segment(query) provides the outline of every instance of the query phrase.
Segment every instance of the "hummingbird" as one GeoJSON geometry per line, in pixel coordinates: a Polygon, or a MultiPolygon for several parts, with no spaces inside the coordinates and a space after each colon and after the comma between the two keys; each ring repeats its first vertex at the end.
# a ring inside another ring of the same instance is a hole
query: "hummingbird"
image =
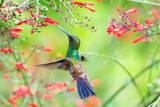
{"type": "Polygon", "coordinates": [[[70,75],[76,80],[77,80],[77,87],[79,95],[81,99],[85,99],[85,98],[90,96],[94,96],[96,95],[94,91],[89,83],[87,75],[86,76],[85,71],[81,61],[82,61],[86,58],[84,56],[80,56],[78,50],[80,46],[80,40],[77,36],[71,35],[61,27],[58,25],[59,28],[67,35],[69,40],[69,44],[66,56],[65,58],[60,60],[47,63],[37,65],[39,66],[47,68],[51,70],[57,68],[62,70],[69,71],[70,75]]]}

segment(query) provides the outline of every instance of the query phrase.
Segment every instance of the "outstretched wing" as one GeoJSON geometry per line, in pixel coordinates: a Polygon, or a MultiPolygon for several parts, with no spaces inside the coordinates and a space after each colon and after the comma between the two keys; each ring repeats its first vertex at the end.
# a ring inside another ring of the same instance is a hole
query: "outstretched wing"
{"type": "Polygon", "coordinates": [[[66,59],[62,59],[57,61],[41,64],[35,66],[38,66],[43,67],[48,69],[51,70],[56,68],[64,70],[68,70],[70,66],[70,62],[66,59]]]}

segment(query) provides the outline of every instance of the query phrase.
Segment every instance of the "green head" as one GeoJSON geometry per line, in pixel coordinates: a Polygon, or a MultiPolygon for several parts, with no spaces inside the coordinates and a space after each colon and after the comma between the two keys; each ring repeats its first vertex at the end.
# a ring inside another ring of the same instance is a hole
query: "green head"
{"type": "Polygon", "coordinates": [[[73,48],[74,49],[78,50],[80,46],[80,40],[77,36],[71,35],[62,28],[59,26],[58,26],[60,29],[66,33],[69,39],[69,46],[73,48]]]}

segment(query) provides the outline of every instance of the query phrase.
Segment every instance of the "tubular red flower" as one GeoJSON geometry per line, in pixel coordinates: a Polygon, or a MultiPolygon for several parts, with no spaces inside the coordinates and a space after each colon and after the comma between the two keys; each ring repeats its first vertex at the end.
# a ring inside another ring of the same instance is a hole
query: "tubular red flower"
{"type": "Polygon", "coordinates": [[[20,27],[15,27],[17,28],[11,28],[10,31],[12,31],[19,32],[24,30],[24,29],[20,27]]]}
{"type": "Polygon", "coordinates": [[[2,6],[2,8],[6,8],[8,6],[2,6]]]}
{"type": "Polygon", "coordinates": [[[18,25],[20,25],[26,22],[22,21],[18,23],[16,24],[18,25]]]}
{"type": "Polygon", "coordinates": [[[22,35],[13,31],[11,31],[12,36],[13,38],[18,37],[20,37],[22,35]]]}
{"type": "Polygon", "coordinates": [[[43,50],[47,52],[50,52],[54,49],[50,48],[43,48],[43,50]]]}
{"type": "Polygon", "coordinates": [[[89,7],[84,7],[87,9],[93,12],[97,11],[96,10],[89,7]]]}
{"type": "Polygon", "coordinates": [[[23,12],[19,9],[17,9],[18,13],[21,14],[23,12]]]}
{"type": "Polygon", "coordinates": [[[9,100],[7,101],[13,105],[17,105],[18,104],[14,101],[16,100],[11,99],[7,99],[9,100]]]}
{"type": "Polygon", "coordinates": [[[32,34],[36,31],[32,30],[31,33],[32,34]]]}
{"type": "Polygon", "coordinates": [[[4,73],[3,78],[9,78],[11,77],[7,74],[5,74],[4,73]]]}
{"type": "Polygon", "coordinates": [[[96,79],[92,81],[91,80],[91,85],[94,86],[98,86],[100,82],[98,81],[100,80],[96,79]]]}
{"type": "Polygon", "coordinates": [[[133,45],[134,44],[141,41],[146,41],[148,39],[144,36],[140,37],[139,37],[132,41],[133,45]]]}
{"type": "Polygon", "coordinates": [[[93,3],[87,2],[84,4],[92,6],[96,4],[93,3]]]}
{"type": "Polygon", "coordinates": [[[88,101],[90,104],[98,106],[102,104],[100,103],[102,103],[100,99],[93,96],[90,96],[88,99],[88,101]]]}
{"type": "Polygon", "coordinates": [[[59,22],[54,20],[54,19],[49,18],[45,18],[45,22],[47,22],[51,24],[58,25],[59,23],[59,22]]]}
{"type": "Polygon", "coordinates": [[[68,87],[67,92],[72,92],[76,90],[76,88],[74,87],[70,88],[69,89],[68,87]]]}
{"type": "Polygon", "coordinates": [[[115,34],[118,36],[118,38],[127,31],[125,30],[123,30],[115,34]]]}
{"type": "Polygon", "coordinates": [[[19,60],[15,65],[16,69],[24,69],[22,70],[28,71],[28,69],[24,67],[24,66],[19,60]]]}
{"type": "Polygon", "coordinates": [[[2,47],[1,52],[5,52],[5,53],[9,51],[9,49],[7,48],[3,48],[2,47]]]}
{"type": "Polygon", "coordinates": [[[9,17],[7,15],[5,18],[5,22],[7,22],[9,17]]]}
{"type": "Polygon", "coordinates": [[[97,0],[99,2],[103,0],[97,0]]]}
{"type": "Polygon", "coordinates": [[[147,24],[150,24],[154,22],[153,18],[146,18],[145,21],[147,24]]]}
{"type": "Polygon", "coordinates": [[[40,97],[43,99],[45,99],[49,100],[53,98],[53,96],[49,94],[44,94],[40,97]]]}
{"type": "Polygon", "coordinates": [[[125,12],[125,14],[134,13],[138,12],[137,11],[137,9],[133,8],[125,12]]]}
{"type": "Polygon", "coordinates": [[[30,103],[29,106],[32,107],[38,107],[38,105],[34,103],[30,103]]]}
{"type": "Polygon", "coordinates": [[[30,13],[32,17],[36,17],[35,16],[31,10],[30,9],[30,13]]]}
{"type": "Polygon", "coordinates": [[[43,26],[47,27],[47,24],[42,23],[41,26],[43,26]]]}

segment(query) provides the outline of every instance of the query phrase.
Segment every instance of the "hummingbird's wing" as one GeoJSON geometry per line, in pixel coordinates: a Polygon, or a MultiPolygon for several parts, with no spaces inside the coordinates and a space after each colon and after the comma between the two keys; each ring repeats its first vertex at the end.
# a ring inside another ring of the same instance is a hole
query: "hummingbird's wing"
{"type": "Polygon", "coordinates": [[[41,64],[35,66],[38,66],[43,67],[48,69],[51,70],[56,68],[64,70],[68,70],[70,66],[70,64],[68,60],[66,59],[62,59],[57,61],[41,64]]]}

